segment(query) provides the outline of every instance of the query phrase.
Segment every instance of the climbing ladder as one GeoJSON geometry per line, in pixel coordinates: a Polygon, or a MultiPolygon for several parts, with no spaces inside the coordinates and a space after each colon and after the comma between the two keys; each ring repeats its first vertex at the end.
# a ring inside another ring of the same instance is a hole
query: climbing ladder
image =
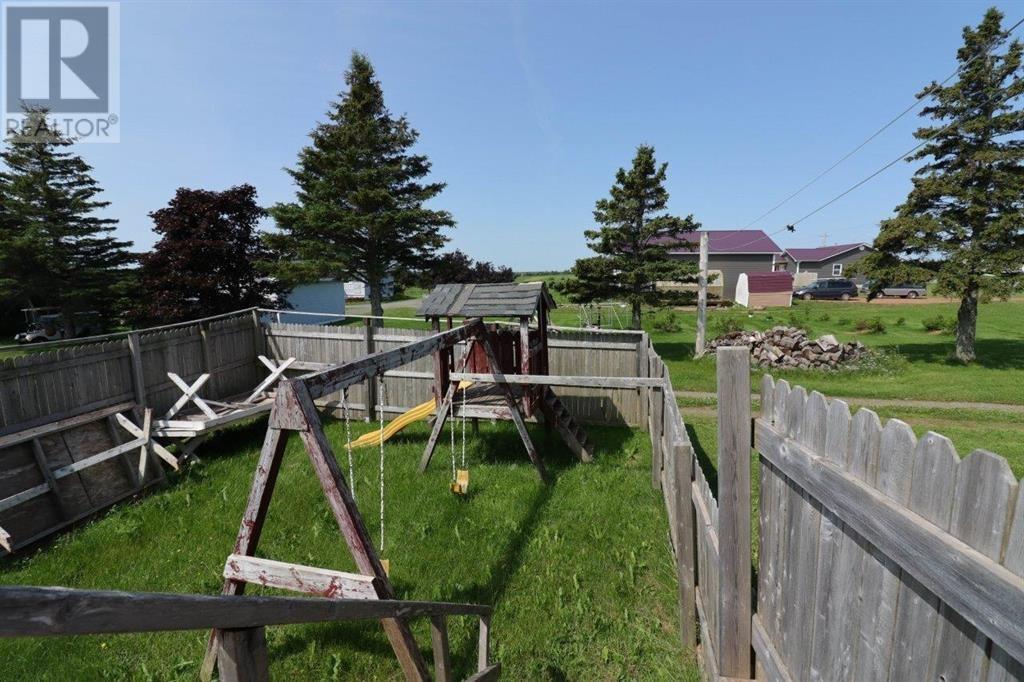
{"type": "Polygon", "coordinates": [[[558,431],[566,443],[582,462],[589,462],[593,461],[593,448],[586,434],[582,428],[573,418],[559,397],[554,393],[550,387],[544,386],[542,408],[546,417],[558,431]]]}

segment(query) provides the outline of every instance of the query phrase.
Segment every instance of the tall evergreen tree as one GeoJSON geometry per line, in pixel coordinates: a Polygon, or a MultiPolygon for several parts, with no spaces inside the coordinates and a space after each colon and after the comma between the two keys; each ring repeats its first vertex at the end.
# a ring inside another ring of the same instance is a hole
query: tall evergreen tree
{"type": "Polygon", "coordinates": [[[255,187],[245,184],[221,191],[180,188],[167,206],[151,213],[155,232],[161,236],[152,252],[141,257],[138,304],[132,316],[140,323],[170,323],[219,314],[250,306],[271,307],[288,291],[281,283],[262,274],[258,267],[271,261],[273,256],[256,229],[259,219],[267,213],[257,203],[255,187]]]}
{"type": "Polygon", "coordinates": [[[132,242],[119,241],[112,234],[118,221],[96,215],[110,203],[98,199],[101,189],[91,174],[92,168],[79,156],[70,150],[73,142],[47,124],[45,110],[28,109],[30,135],[15,133],[8,137],[5,149],[0,154],[5,166],[0,171],[0,297],[14,298],[32,304],[50,304],[60,306],[67,334],[75,335],[74,312],[97,309],[107,317],[119,295],[118,286],[134,257],[128,250],[132,242]]]}
{"type": "Polygon", "coordinates": [[[584,303],[612,300],[624,300],[631,305],[633,329],[641,328],[642,305],[660,306],[681,303],[693,296],[687,293],[656,287],[657,282],[693,282],[697,271],[696,264],[672,259],[668,253],[668,248],[684,243],[685,233],[700,228],[691,215],[681,219],[666,212],[669,195],[664,186],[668,163],[656,164],[654,147],[642,144],[638,148],[630,170],[619,169],[609,197],[597,201],[593,215],[600,228],[585,231],[588,246],[597,256],[576,260],[569,279],[560,286],[574,302],[584,303]]]}
{"type": "Polygon", "coordinates": [[[1021,68],[1022,44],[1015,40],[1000,52],[1010,35],[1001,27],[1002,13],[991,7],[977,27],[963,28],[964,45],[956,53],[960,66],[958,81],[948,86],[930,85],[919,96],[934,96],[934,102],[921,110],[921,115],[935,120],[935,125],[920,128],[914,135],[925,144],[907,160],[930,159],[917,170],[907,200],[896,209],[896,217],[883,221],[872,252],[858,268],[872,279],[873,291],[903,281],[936,278],[939,292],[961,300],[957,316],[955,358],[968,363],[976,358],[976,331],[979,297],[984,292],[1005,297],[1022,278],[1021,266],[1024,256],[1024,144],[1019,135],[1024,129],[1024,112],[1013,105],[1024,90],[1021,68]]]}
{"type": "Polygon", "coordinates": [[[297,167],[288,171],[298,186],[297,201],[274,205],[270,211],[282,232],[269,238],[274,247],[287,256],[277,274],[290,282],[306,281],[320,277],[359,280],[368,285],[372,315],[382,315],[382,281],[400,271],[421,269],[445,241],[440,229],[455,225],[449,212],[424,208],[424,203],[438,195],[446,184],[420,182],[428,175],[431,165],[426,156],[409,153],[418,136],[404,116],[394,118],[385,106],[381,86],[367,57],[355,52],[344,78],[348,88],[330,108],[326,122],[318,124],[310,134],[312,143],[300,151],[297,167]]]}

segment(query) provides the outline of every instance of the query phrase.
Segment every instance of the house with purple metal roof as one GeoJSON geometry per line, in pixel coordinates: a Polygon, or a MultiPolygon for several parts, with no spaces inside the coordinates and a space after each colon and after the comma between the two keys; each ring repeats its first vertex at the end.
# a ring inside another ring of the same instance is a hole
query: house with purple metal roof
{"type": "MultiPolygon", "coordinates": [[[[771,272],[782,269],[783,250],[763,230],[706,230],[709,237],[709,249],[708,268],[709,272],[719,271],[721,278],[721,282],[712,282],[712,288],[716,285],[722,285],[721,299],[734,300],[739,274],[755,272],[771,272]]],[[[699,259],[699,243],[702,230],[684,234],[682,242],[678,243],[668,244],[670,257],[697,263],[699,259]]]]}
{"type": "Polygon", "coordinates": [[[812,280],[837,277],[846,277],[854,280],[859,284],[865,282],[862,275],[849,276],[848,269],[872,250],[869,244],[860,242],[856,243],[823,246],[811,248],[790,248],[785,250],[785,267],[793,274],[797,287],[812,280]]]}

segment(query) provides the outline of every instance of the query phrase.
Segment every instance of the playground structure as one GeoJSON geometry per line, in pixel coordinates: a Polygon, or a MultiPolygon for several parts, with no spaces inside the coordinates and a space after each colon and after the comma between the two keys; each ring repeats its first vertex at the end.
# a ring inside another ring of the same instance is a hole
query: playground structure
{"type": "Polygon", "coordinates": [[[479,338],[469,339],[457,363],[452,347],[434,353],[434,378],[433,391],[437,415],[420,463],[420,472],[428,467],[448,417],[507,419],[515,424],[529,458],[543,481],[547,479],[547,472],[525,426],[525,421],[539,413],[546,425],[554,427],[581,461],[592,461],[593,448],[586,435],[554,392],[542,382],[517,381],[508,378],[542,377],[548,374],[548,311],[556,305],[542,282],[519,284],[440,284],[426,296],[416,314],[426,318],[436,332],[440,332],[442,317],[451,330],[454,317],[509,317],[517,320],[518,326],[487,325],[479,338]],[[464,381],[473,381],[473,385],[462,387],[464,381]],[[461,401],[455,401],[460,392],[461,401]]]}

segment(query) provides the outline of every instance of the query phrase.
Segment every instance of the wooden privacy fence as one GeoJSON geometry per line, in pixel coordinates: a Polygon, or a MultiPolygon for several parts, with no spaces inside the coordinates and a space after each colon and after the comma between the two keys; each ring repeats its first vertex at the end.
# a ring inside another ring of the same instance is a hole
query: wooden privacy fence
{"type": "Polygon", "coordinates": [[[128,401],[153,408],[156,413],[166,410],[182,392],[167,377],[168,370],[190,381],[206,371],[212,375],[204,391],[209,398],[222,398],[237,394],[254,385],[263,375],[256,356],[262,352],[264,338],[253,309],[166,329],[134,331],[119,339],[81,345],[72,345],[0,360],[0,436],[128,401]]]}
{"type": "MultiPolygon", "coordinates": [[[[749,356],[747,348],[718,349],[718,495],[713,497],[698,461],[684,449],[671,450],[662,436],[662,462],[653,457],[655,481],[662,488],[673,523],[678,566],[696,565],[693,575],[680,569],[680,602],[684,641],[692,641],[690,621],[699,621],[700,657],[705,677],[712,679],[829,680],[1024,680],[1024,489],[1001,457],[979,449],[961,461],[949,439],[930,432],[918,439],[907,424],[894,418],[883,426],[875,412],[864,409],[853,415],[846,404],[765,376],[761,389],[761,416],[749,419],[749,356]],[[759,468],[757,577],[751,578],[751,430],[759,468]]],[[[652,438],[680,427],[675,413],[659,426],[658,408],[652,408],[652,438]]],[[[669,400],[660,408],[669,415],[669,400]]]]}
{"type": "MultiPolygon", "coordinates": [[[[389,350],[433,334],[433,330],[372,327],[368,317],[362,325],[329,326],[314,324],[269,322],[266,326],[267,352],[276,360],[295,357],[294,370],[315,370],[377,352],[389,350]]],[[[645,332],[570,330],[552,328],[548,341],[550,373],[554,375],[624,377],[648,376],[646,354],[650,344],[645,332]]],[[[583,423],[643,425],[647,420],[646,402],[640,390],[572,387],[559,387],[554,390],[577,419],[583,423]]],[[[431,358],[420,358],[385,375],[384,416],[401,413],[432,398],[433,364],[431,358]]],[[[349,407],[359,416],[373,418],[380,402],[375,381],[349,387],[348,392],[349,407]]],[[[322,401],[330,405],[340,404],[341,394],[335,394],[322,401]]],[[[454,351],[460,355],[465,346],[461,343],[454,351]]]]}

